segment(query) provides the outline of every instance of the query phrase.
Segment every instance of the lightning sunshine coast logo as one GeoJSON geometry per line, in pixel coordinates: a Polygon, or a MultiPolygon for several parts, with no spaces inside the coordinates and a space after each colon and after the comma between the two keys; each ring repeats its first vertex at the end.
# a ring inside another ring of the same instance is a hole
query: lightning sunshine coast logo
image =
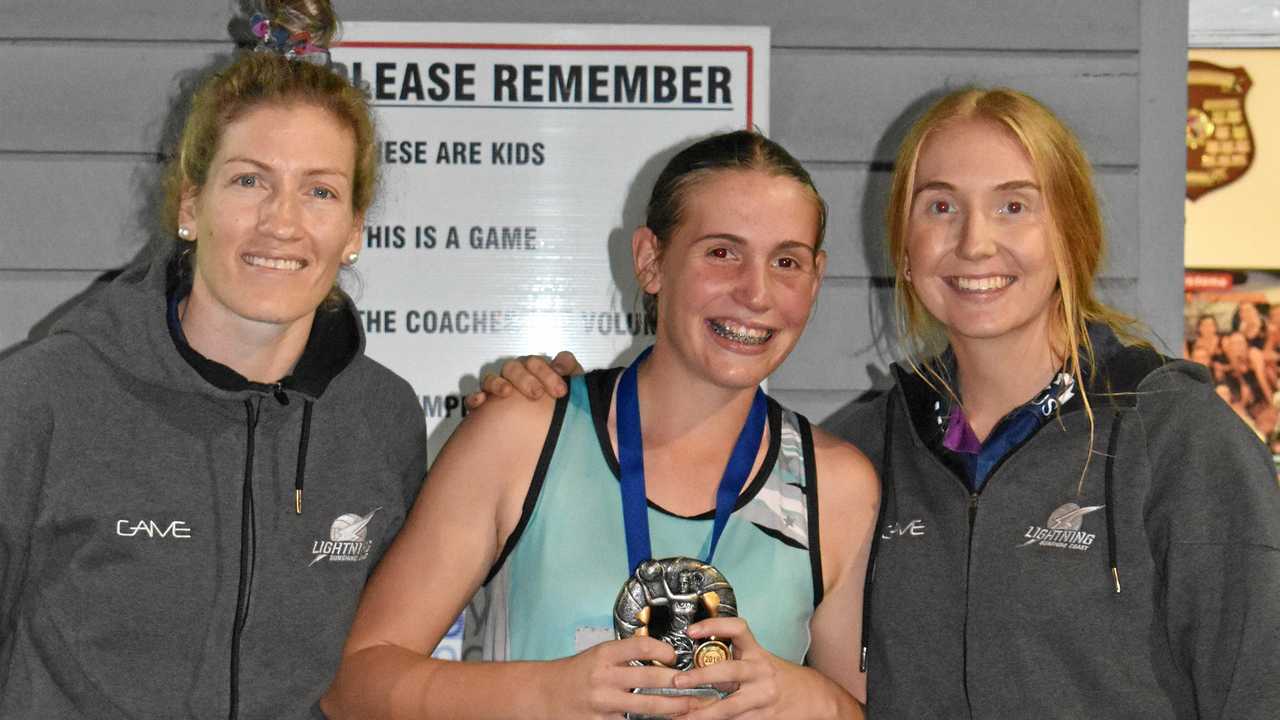
{"type": "Polygon", "coordinates": [[[1081,530],[1084,516],[1104,508],[1106,505],[1088,506],[1082,507],[1072,502],[1068,502],[1059,507],[1051,513],[1045,526],[1029,526],[1024,536],[1027,540],[1018,547],[1024,547],[1034,544],[1044,547],[1067,549],[1081,551],[1088,551],[1097,535],[1081,530]]]}
{"type": "Polygon", "coordinates": [[[311,551],[314,557],[309,567],[327,558],[332,562],[347,562],[362,561],[368,558],[374,543],[367,539],[367,527],[374,515],[382,507],[377,507],[365,516],[353,513],[344,514],[335,519],[330,528],[328,540],[315,540],[311,551]]]}

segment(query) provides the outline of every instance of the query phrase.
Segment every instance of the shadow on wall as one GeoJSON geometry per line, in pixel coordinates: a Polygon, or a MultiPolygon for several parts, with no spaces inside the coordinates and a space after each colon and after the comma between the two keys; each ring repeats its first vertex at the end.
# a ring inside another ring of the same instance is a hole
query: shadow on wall
{"type": "MultiPolygon", "coordinates": [[[[4,348],[0,348],[0,361],[47,336],[60,319],[69,313],[83,300],[93,294],[112,281],[122,272],[124,268],[118,268],[104,272],[94,279],[86,289],[58,305],[48,314],[33,325],[28,333],[27,338],[4,348]]],[[[139,257],[146,251],[145,247],[139,251],[139,257]]],[[[138,261],[136,256],[130,263],[138,261]]]]}
{"type": "MultiPolygon", "coordinates": [[[[202,67],[182,69],[174,74],[174,89],[164,114],[156,123],[155,162],[142,167],[131,179],[135,197],[140,199],[129,227],[119,228],[120,234],[131,235],[140,231],[144,237],[135,255],[122,266],[104,271],[82,291],[57,306],[32,326],[25,340],[0,350],[0,360],[49,335],[61,319],[74,310],[83,300],[99,291],[129,267],[165,258],[174,252],[177,241],[174,230],[164,218],[165,192],[165,173],[168,161],[175,154],[195,90],[211,75],[229,64],[235,54],[229,51],[215,56],[213,60],[202,67]]],[[[227,35],[241,47],[253,41],[248,19],[252,3],[247,0],[240,0],[241,14],[228,22],[227,35]]]]}
{"type": "Polygon", "coordinates": [[[887,243],[887,215],[895,157],[900,146],[911,126],[927,109],[943,96],[957,88],[944,86],[922,96],[907,105],[894,119],[877,141],[872,157],[876,159],[872,163],[860,205],[862,249],[866,266],[872,275],[870,299],[865,310],[868,315],[867,327],[872,329],[870,338],[854,340],[851,356],[858,362],[865,356],[872,358],[866,365],[866,372],[872,387],[846,405],[838,409],[820,423],[826,429],[834,431],[844,425],[848,417],[859,404],[874,399],[888,390],[895,382],[887,366],[901,357],[894,294],[894,272],[887,243]]]}
{"type": "MultiPolygon", "coordinates": [[[[618,289],[617,299],[624,304],[631,298],[630,307],[616,308],[621,311],[644,312],[644,294],[639,288],[635,274],[632,247],[632,236],[635,229],[645,225],[647,217],[647,207],[655,183],[664,168],[677,153],[708,135],[701,135],[687,138],[661,150],[643,164],[629,186],[619,226],[611,231],[608,242],[610,265],[613,283],[618,289]]],[[[631,346],[619,353],[610,364],[614,366],[629,364],[643,349],[652,343],[651,337],[644,335],[636,335],[633,340],[631,346]]]]}

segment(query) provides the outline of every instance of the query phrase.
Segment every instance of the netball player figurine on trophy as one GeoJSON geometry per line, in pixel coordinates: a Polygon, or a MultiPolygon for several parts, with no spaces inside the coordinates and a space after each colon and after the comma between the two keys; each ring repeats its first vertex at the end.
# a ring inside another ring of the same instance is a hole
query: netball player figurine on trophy
{"type": "Polygon", "coordinates": [[[655,637],[673,646],[676,653],[675,669],[686,670],[695,667],[705,667],[730,658],[733,650],[729,644],[713,637],[698,642],[690,638],[686,631],[689,625],[704,619],[722,616],[737,616],[736,602],[732,588],[722,573],[710,565],[687,557],[676,557],[642,562],[635,574],[624,584],[614,608],[614,624],[617,637],[623,639],[638,635],[655,637]]]}
{"type": "MultiPolygon", "coordinates": [[[[732,658],[732,645],[712,636],[696,642],[685,632],[691,624],[712,617],[737,616],[736,601],[732,587],[720,571],[706,563],[685,556],[643,561],[623,586],[615,604],[613,617],[616,635],[620,640],[635,636],[649,636],[664,641],[674,648],[676,656],[675,670],[705,667],[732,658]]],[[[634,691],[642,694],[687,695],[720,698],[726,695],[710,685],[692,688],[641,688],[634,691]]],[[[627,715],[630,720],[652,720],[647,716],[627,715]]]]}

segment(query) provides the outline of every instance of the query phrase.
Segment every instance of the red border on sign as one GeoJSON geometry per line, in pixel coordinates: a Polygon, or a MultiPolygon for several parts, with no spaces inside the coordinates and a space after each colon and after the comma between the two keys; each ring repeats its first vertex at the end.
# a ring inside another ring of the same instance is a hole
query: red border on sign
{"type": "Polygon", "coordinates": [[[342,48],[440,49],[507,50],[613,51],[662,52],[745,52],[747,69],[747,129],[753,129],[754,77],[754,47],[747,45],[654,45],[558,44],[480,43],[428,42],[373,41],[344,41],[336,45],[342,48]]]}

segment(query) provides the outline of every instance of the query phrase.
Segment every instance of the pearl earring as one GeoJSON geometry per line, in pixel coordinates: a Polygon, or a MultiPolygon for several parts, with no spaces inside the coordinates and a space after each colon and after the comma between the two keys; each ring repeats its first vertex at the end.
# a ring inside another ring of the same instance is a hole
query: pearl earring
{"type": "Polygon", "coordinates": [[[910,267],[906,267],[904,271],[904,277],[907,282],[911,282],[911,272],[910,267]]]}
{"type": "Polygon", "coordinates": [[[183,225],[178,227],[177,234],[180,239],[184,241],[192,241],[192,232],[187,226],[183,225]]]}
{"type": "Polygon", "coordinates": [[[352,252],[347,255],[346,260],[348,265],[354,265],[358,262],[359,258],[359,252],[352,252]]]}

